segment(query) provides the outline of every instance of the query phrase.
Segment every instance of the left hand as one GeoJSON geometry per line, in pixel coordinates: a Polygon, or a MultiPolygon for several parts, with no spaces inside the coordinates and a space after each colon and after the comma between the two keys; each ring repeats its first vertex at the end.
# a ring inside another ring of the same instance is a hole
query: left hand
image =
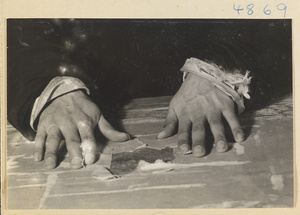
{"type": "Polygon", "coordinates": [[[171,101],[165,124],[163,131],[158,134],[157,138],[162,139],[175,134],[178,127],[178,146],[184,154],[192,148],[194,156],[201,157],[206,154],[205,139],[206,134],[205,127],[206,120],[208,123],[213,135],[217,153],[218,152],[224,152],[228,150],[227,142],[222,121],[222,114],[231,128],[235,141],[240,142],[244,141],[244,135],[237,117],[235,111],[234,103],[232,99],[217,88],[214,84],[207,80],[194,74],[190,73],[180,88],[171,101]]]}
{"type": "Polygon", "coordinates": [[[97,125],[104,136],[113,141],[125,141],[129,139],[129,137],[126,133],[118,132],[106,121],[97,105],[81,90],[77,90],[63,95],[53,100],[42,112],[39,119],[37,133],[35,140],[35,147],[34,160],[37,161],[45,160],[45,169],[54,169],[57,165],[57,160],[59,145],[62,140],[65,140],[70,159],[70,164],[73,169],[81,168],[84,160],[85,165],[94,163],[96,159],[97,147],[94,131],[97,125]]]}

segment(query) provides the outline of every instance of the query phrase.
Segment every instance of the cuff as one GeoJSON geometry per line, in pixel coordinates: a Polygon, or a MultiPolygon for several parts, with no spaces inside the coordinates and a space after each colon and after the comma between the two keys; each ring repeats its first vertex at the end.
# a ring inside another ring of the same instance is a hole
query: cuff
{"type": "Polygon", "coordinates": [[[76,78],[65,76],[59,76],[52,79],[41,94],[35,101],[32,111],[30,121],[30,125],[32,129],[36,131],[36,126],[35,122],[46,104],[49,102],[62,95],[76,90],[85,90],[87,94],[91,94],[89,90],[82,81],[76,78]]]}

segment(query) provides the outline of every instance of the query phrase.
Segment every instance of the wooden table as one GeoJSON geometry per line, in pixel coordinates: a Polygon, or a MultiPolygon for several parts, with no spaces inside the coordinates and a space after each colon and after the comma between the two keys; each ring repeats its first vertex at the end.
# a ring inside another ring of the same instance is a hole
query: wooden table
{"type": "Polygon", "coordinates": [[[176,136],[171,137],[164,140],[156,140],[156,135],[162,128],[171,97],[165,97],[134,99],[123,108],[121,124],[125,130],[133,136],[132,140],[123,143],[105,142],[104,154],[132,151],[136,148],[145,146],[158,149],[168,146],[174,149],[175,157],[172,168],[168,171],[144,171],[137,170],[120,178],[109,180],[99,180],[91,175],[98,164],[94,164],[78,170],[71,170],[69,164],[67,156],[62,160],[57,168],[51,171],[45,170],[43,162],[33,162],[34,143],[26,140],[12,126],[8,124],[7,155],[7,192],[9,209],[88,209],[183,208],[220,208],[243,207],[292,207],[294,203],[293,130],[293,113],[292,96],[285,97],[274,100],[272,104],[258,111],[245,113],[240,116],[240,121],[247,135],[247,139],[241,144],[230,142],[230,150],[225,153],[216,153],[214,147],[204,158],[196,158],[192,155],[182,155],[176,150],[177,143],[176,136]]]}

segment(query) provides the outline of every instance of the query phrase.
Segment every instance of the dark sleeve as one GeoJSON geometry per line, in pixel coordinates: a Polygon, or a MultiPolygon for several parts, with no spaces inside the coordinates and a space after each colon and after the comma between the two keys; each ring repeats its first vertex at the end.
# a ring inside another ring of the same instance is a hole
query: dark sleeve
{"type": "Polygon", "coordinates": [[[62,75],[76,77],[88,82],[88,78],[84,71],[71,61],[69,56],[68,45],[63,43],[64,39],[63,31],[59,28],[59,24],[52,20],[26,20],[9,19],[7,23],[7,99],[8,121],[28,139],[33,140],[35,133],[30,126],[30,117],[34,102],[53,77],[62,75]]]}

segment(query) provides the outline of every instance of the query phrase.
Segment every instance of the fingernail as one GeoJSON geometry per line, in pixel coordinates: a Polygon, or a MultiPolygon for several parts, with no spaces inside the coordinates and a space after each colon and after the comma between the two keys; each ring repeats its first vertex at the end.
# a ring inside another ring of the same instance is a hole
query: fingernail
{"type": "Polygon", "coordinates": [[[48,157],[47,159],[46,157],[45,164],[45,168],[48,169],[54,169],[56,166],[56,162],[52,157],[48,157]]]}
{"type": "Polygon", "coordinates": [[[198,145],[194,147],[193,150],[193,155],[196,157],[203,157],[204,156],[206,152],[204,148],[202,146],[198,145]]]}
{"type": "Polygon", "coordinates": [[[88,152],[85,156],[85,164],[89,165],[90,164],[94,163],[95,159],[95,156],[93,154],[89,153],[88,152]]]}
{"type": "Polygon", "coordinates": [[[186,144],[181,144],[183,145],[179,145],[181,146],[179,147],[181,151],[181,152],[186,153],[189,151],[189,146],[186,144]]]}
{"type": "Polygon", "coordinates": [[[82,167],[82,159],[78,157],[74,157],[71,162],[70,164],[73,169],[78,169],[82,167]]]}
{"type": "Polygon", "coordinates": [[[126,133],[126,134],[128,138],[128,140],[132,140],[131,139],[130,135],[126,133]]]}
{"type": "Polygon", "coordinates": [[[242,142],[244,139],[244,134],[242,132],[238,132],[240,133],[237,133],[236,138],[237,143],[238,142],[242,142]]]}
{"type": "Polygon", "coordinates": [[[41,161],[41,158],[40,153],[36,152],[34,154],[34,161],[37,161],[35,162],[40,161],[41,161]]]}
{"type": "Polygon", "coordinates": [[[216,151],[219,152],[226,152],[228,148],[228,146],[225,141],[221,140],[217,142],[216,145],[216,151]]]}

